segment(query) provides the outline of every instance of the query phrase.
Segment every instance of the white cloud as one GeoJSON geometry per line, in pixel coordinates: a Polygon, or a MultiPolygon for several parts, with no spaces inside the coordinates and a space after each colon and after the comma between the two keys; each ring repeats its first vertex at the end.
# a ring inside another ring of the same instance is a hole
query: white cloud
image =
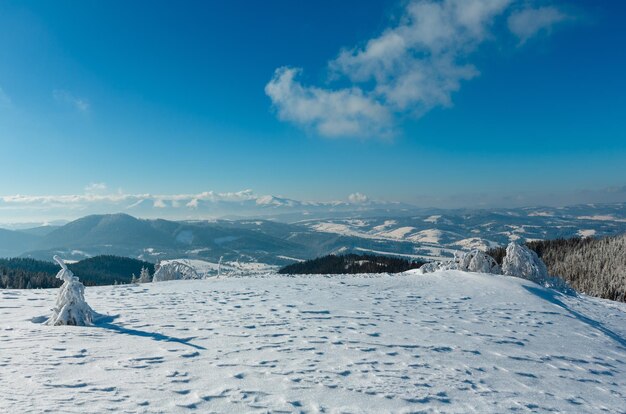
{"type": "Polygon", "coordinates": [[[66,104],[71,106],[78,111],[82,113],[87,113],[90,109],[90,103],[85,99],[74,95],[66,90],[61,90],[57,89],[53,91],[53,96],[56,101],[60,103],[66,104]]]}
{"type": "Polygon", "coordinates": [[[330,137],[343,136],[359,136],[383,133],[390,125],[390,115],[387,109],[377,101],[365,95],[361,89],[356,87],[334,90],[303,86],[295,79],[301,70],[292,68],[283,67],[276,70],[273,79],[265,86],[265,92],[272,100],[278,111],[278,115],[280,119],[315,128],[322,135],[330,137]]]}
{"type": "Polygon", "coordinates": [[[106,191],[107,190],[107,186],[106,184],[101,182],[102,183],[91,183],[86,186],[85,185],[84,191],[85,189],[85,193],[101,193],[106,191]]]}
{"type": "Polygon", "coordinates": [[[0,108],[8,108],[12,107],[12,101],[10,97],[6,94],[2,87],[0,87],[0,108]]]}
{"type": "Polygon", "coordinates": [[[348,198],[349,201],[354,204],[360,204],[365,203],[369,201],[369,198],[365,195],[361,193],[357,192],[349,195],[348,198]]]}
{"type": "Polygon", "coordinates": [[[158,198],[154,200],[153,205],[156,208],[165,208],[167,207],[163,199],[159,198],[158,198]]]}
{"type": "Polygon", "coordinates": [[[519,38],[521,45],[541,31],[548,31],[556,24],[565,20],[569,17],[558,9],[554,7],[547,6],[536,8],[527,8],[516,12],[510,15],[508,19],[508,26],[510,31],[519,38]]]}
{"type": "Polygon", "coordinates": [[[163,208],[169,203],[172,207],[195,207],[199,201],[218,202],[229,202],[254,201],[259,197],[250,190],[220,193],[211,191],[193,194],[172,194],[168,195],[138,194],[130,194],[118,192],[105,194],[107,186],[103,183],[93,183],[85,187],[85,194],[61,195],[12,195],[0,196],[0,208],[13,206],[17,208],[36,207],[52,207],[85,208],[90,205],[112,205],[128,209],[141,206],[144,201],[150,201],[154,207],[163,208]]]}
{"type": "MultiPolygon", "coordinates": [[[[492,28],[498,19],[504,19],[514,3],[523,0],[411,0],[407,5],[397,24],[384,30],[380,35],[367,41],[363,46],[343,50],[328,64],[332,80],[347,83],[341,88],[324,88],[304,85],[296,78],[301,69],[283,68],[277,70],[265,89],[278,113],[279,119],[303,126],[314,127],[320,135],[332,137],[345,136],[386,136],[392,133],[395,118],[405,115],[420,116],[434,108],[452,106],[452,95],[461,88],[462,83],[479,75],[479,70],[469,61],[479,45],[494,39],[492,28]]],[[[559,12],[554,7],[547,8],[559,12]]]]}

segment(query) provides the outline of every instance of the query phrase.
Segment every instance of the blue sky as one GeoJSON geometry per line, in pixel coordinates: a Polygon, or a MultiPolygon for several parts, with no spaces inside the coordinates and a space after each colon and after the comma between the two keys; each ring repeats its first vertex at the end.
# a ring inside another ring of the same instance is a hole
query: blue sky
{"type": "Polygon", "coordinates": [[[251,189],[257,194],[273,194],[301,200],[343,200],[357,191],[373,199],[401,201],[426,206],[557,204],[569,202],[626,201],[626,31],[623,26],[626,5],[619,1],[523,1],[519,0],[427,1],[269,1],[264,2],[44,1],[0,1],[0,197],[27,196],[82,195],[96,190],[100,194],[189,194],[207,191],[228,192],[251,189]]]}

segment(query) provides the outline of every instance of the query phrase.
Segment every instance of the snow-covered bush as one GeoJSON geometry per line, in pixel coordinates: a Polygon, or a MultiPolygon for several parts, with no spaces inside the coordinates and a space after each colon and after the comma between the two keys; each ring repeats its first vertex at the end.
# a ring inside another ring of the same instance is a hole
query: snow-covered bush
{"type": "Polygon", "coordinates": [[[142,267],[139,278],[137,279],[137,283],[147,283],[152,281],[152,278],[147,267],[142,267]]]}
{"type": "Polygon", "coordinates": [[[476,249],[475,249],[461,255],[457,258],[458,268],[460,270],[471,272],[496,274],[500,274],[501,270],[499,266],[493,258],[484,252],[476,249]]]}
{"type": "Polygon", "coordinates": [[[455,256],[454,260],[446,261],[438,261],[427,263],[420,267],[419,273],[423,274],[447,270],[458,270],[472,272],[499,274],[501,273],[500,268],[493,258],[480,250],[475,249],[455,256]]]}
{"type": "Polygon", "coordinates": [[[445,268],[448,264],[452,264],[454,262],[450,262],[434,261],[433,262],[429,262],[421,266],[417,271],[417,273],[422,274],[432,273],[435,272],[445,270],[449,270],[445,268]]]}
{"type": "Polygon", "coordinates": [[[54,260],[61,266],[61,270],[57,273],[56,277],[64,281],[63,285],[60,288],[52,315],[46,322],[47,325],[73,325],[80,326],[91,325],[94,316],[94,312],[84,299],[84,285],[72,273],[58,256],[54,256],[54,260]]]}
{"type": "Polygon", "coordinates": [[[201,279],[202,277],[198,274],[194,268],[184,263],[175,261],[170,261],[168,262],[164,262],[158,265],[152,280],[153,282],[157,282],[173,280],[201,279]]]}

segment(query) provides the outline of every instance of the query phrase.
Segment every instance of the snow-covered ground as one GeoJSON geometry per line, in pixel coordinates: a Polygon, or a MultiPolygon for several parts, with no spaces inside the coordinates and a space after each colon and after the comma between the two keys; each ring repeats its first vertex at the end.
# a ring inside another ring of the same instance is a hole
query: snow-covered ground
{"type": "Polygon", "coordinates": [[[0,290],[0,413],[46,412],[74,413],[97,412],[379,412],[626,412],[626,305],[591,298],[562,296],[524,280],[509,277],[448,271],[423,275],[413,274],[364,276],[249,276],[90,288],[85,291],[87,302],[98,312],[110,315],[91,327],[47,326],[40,323],[53,306],[57,290],[0,290]]]}

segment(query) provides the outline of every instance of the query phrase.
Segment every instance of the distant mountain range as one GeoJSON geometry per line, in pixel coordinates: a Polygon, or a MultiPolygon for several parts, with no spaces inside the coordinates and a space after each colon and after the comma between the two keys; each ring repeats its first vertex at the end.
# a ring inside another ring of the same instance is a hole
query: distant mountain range
{"type": "Polygon", "coordinates": [[[406,209],[385,211],[378,208],[367,210],[328,212],[305,219],[281,215],[268,219],[248,219],[201,221],[175,221],[159,219],[139,219],[126,214],[90,215],[63,225],[52,225],[9,230],[0,228],[0,257],[19,256],[50,260],[53,254],[61,254],[65,259],[76,260],[103,254],[111,254],[138,258],[154,262],[164,259],[180,258],[201,259],[217,263],[221,257],[226,261],[257,262],[280,265],[333,253],[368,253],[389,254],[401,257],[429,259],[451,257],[456,251],[477,248],[484,249],[517,240],[551,239],[560,237],[613,235],[626,232],[626,203],[605,205],[583,205],[561,208],[542,207],[538,208],[467,210],[406,209]]]}

